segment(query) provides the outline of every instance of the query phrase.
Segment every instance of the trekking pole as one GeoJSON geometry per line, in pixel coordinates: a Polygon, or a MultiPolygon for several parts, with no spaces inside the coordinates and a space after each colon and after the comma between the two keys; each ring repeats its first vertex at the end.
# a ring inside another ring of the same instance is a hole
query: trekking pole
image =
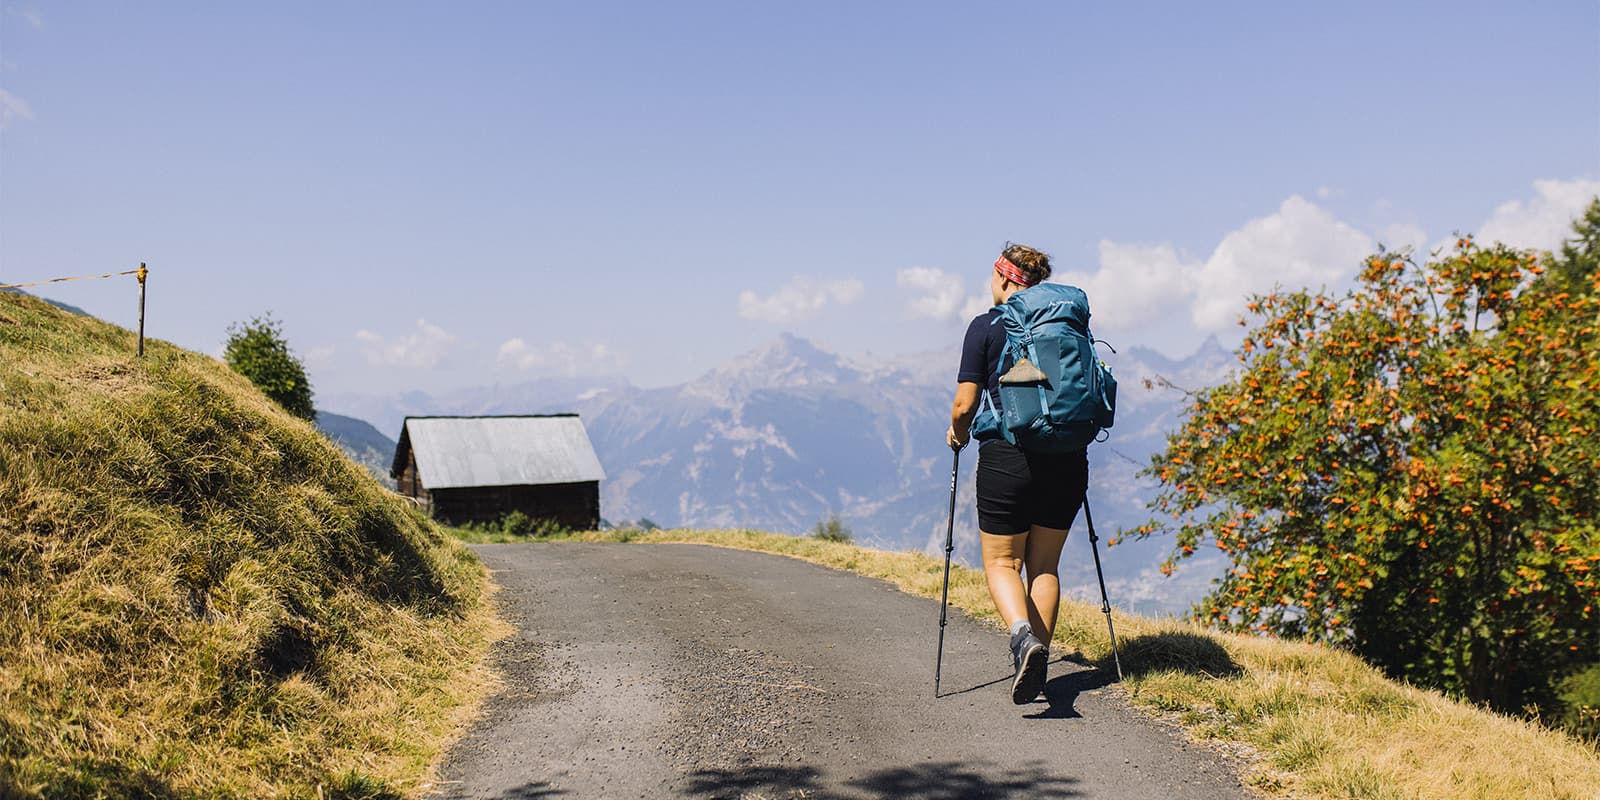
{"type": "Polygon", "coordinates": [[[1097,547],[1098,539],[1093,524],[1086,492],[1083,505],[1102,601],[1102,610],[1106,617],[1116,672],[1119,682],[1124,682],[1112,618],[1097,547]]]}
{"type": "Polygon", "coordinates": [[[935,697],[939,697],[939,692],[942,669],[942,651],[947,618],[947,606],[949,582],[953,549],[953,528],[960,447],[952,446],[954,455],[952,468],[947,533],[944,552],[945,552],[944,574],[939,625],[938,652],[936,663],[935,690],[935,697]]]}

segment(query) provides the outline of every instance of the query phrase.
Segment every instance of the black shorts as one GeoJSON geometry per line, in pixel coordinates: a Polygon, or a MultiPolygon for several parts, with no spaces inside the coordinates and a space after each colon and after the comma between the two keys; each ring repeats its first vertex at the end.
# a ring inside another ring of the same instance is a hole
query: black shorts
{"type": "Polygon", "coordinates": [[[1028,454],[1000,438],[980,443],[976,482],[977,506],[980,530],[987,533],[1009,535],[1025,533],[1034,525],[1061,530],[1069,529],[1085,496],[1088,470],[1086,453],[1054,454],[1028,454]]]}

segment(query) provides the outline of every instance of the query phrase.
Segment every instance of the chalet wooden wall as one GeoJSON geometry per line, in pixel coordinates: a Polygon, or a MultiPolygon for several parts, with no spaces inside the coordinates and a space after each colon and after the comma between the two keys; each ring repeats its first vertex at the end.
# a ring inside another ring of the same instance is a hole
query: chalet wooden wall
{"type": "Polygon", "coordinates": [[[408,447],[404,449],[407,459],[405,467],[397,477],[397,485],[399,493],[405,496],[418,499],[426,499],[426,492],[418,479],[417,467],[414,452],[408,447]]]}
{"type": "MultiPolygon", "coordinates": [[[[598,481],[579,483],[437,489],[430,492],[433,517],[449,524],[462,524],[470,522],[495,522],[512,511],[518,511],[537,519],[549,519],[573,530],[593,530],[599,526],[598,481]]],[[[415,475],[414,466],[406,471],[415,475]]]]}

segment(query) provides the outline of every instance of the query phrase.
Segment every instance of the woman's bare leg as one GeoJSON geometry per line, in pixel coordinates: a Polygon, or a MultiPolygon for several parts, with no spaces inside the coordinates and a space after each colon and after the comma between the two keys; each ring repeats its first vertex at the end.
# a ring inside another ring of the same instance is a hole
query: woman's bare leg
{"type": "Polygon", "coordinates": [[[1032,620],[1035,614],[1020,573],[1025,560],[1030,534],[1003,535],[980,532],[981,551],[985,576],[994,603],[1007,628],[1019,620],[1032,620]]]}
{"type": "Polygon", "coordinates": [[[1032,526],[1024,545],[1024,561],[1027,571],[1027,593],[1030,601],[1028,605],[1030,626],[1040,640],[1048,645],[1052,640],[1057,617],[1061,590],[1057,573],[1060,555],[1068,534],[1067,530],[1032,526]]]}

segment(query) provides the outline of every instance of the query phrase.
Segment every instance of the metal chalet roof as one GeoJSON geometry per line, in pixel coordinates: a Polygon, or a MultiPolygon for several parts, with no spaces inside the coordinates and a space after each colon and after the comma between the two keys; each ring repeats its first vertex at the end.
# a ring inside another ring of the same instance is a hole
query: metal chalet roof
{"type": "Polygon", "coordinates": [[[577,414],[534,416],[436,417],[406,417],[396,455],[396,473],[408,439],[416,461],[420,482],[429,489],[489,486],[555,484],[605,480],[605,475],[583,425],[577,414]]]}

